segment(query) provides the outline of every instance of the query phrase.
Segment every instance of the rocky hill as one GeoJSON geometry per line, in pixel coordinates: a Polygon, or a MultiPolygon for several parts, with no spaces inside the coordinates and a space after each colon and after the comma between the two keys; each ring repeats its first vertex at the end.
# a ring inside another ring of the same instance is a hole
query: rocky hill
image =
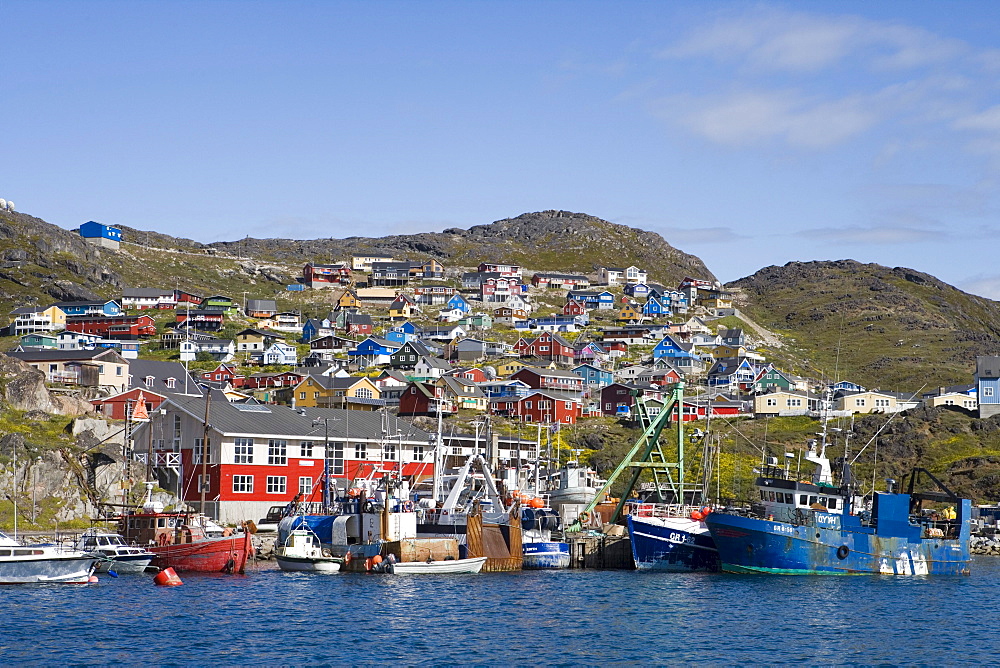
{"type": "Polygon", "coordinates": [[[887,390],[909,390],[970,382],[976,355],[1000,355],[1000,303],[963,292],[927,274],[915,270],[846,261],[791,262],[783,266],[770,266],[728,285],[740,289],[740,306],[762,325],[789,338],[787,348],[798,358],[787,360],[800,371],[818,377],[846,379],[887,390]]]}
{"type": "Polygon", "coordinates": [[[381,238],[356,237],[302,241],[282,239],[254,239],[208,244],[229,254],[241,254],[274,261],[303,264],[309,261],[340,259],[359,254],[385,254],[400,258],[432,257],[452,266],[474,266],[485,260],[518,264],[533,270],[595,273],[600,266],[640,266],[650,271],[650,279],[675,284],[687,275],[710,279],[715,278],[700,258],[675,249],[658,234],[612,223],[586,214],[552,210],[522,215],[467,229],[452,228],[439,232],[389,236],[381,238]]]}

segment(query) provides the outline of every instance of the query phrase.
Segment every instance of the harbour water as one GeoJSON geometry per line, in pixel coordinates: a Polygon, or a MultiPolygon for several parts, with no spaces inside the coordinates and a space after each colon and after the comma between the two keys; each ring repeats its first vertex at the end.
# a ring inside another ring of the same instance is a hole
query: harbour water
{"type": "Polygon", "coordinates": [[[1000,585],[1000,559],[976,557],[972,576],[936,577],[777,577],[578,570],[449,576],[316,575],[283,573],[266,565],[244,577],[185,574],[183,587],[154,587],[151,575],[104,577],[95,585],[10,586],[2,589],[5,613],[0,629],[0,659],[5,664],[297,665],[306,664],[531,664],[562,665],[694,663],[919,664],[992,663],[997,659],[990,629],[1000,585]]]}

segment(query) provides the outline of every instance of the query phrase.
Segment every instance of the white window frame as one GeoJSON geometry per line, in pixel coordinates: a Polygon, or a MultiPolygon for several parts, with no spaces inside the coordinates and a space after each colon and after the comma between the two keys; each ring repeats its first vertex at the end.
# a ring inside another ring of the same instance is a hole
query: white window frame
{"type": "Polygon", "coordinates": [[[287,493],[287,476],[267,476],[266,481],[266,494],[283,494],[287,493]]]}
{"type": "Polygon", "coordinates": [[[254,489],[254,475],[234,475],[232,480],[233,482],[233,493],[253,493],[254,489]]]}
{"type": "Polygon", "coordinates": [[[234,453],[233,464],[253,464],[254,443],[252,438],[234,438],[234,453]]]}

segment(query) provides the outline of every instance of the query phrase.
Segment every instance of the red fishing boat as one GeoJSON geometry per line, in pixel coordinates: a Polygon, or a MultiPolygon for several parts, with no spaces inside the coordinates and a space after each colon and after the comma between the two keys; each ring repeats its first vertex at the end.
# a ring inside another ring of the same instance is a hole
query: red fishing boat
{"type": "Polygon", "coordinates": [[[120,531],[126,540],[145,547],[156,555],[150,565],[162,568],[172,567],[175,571],[200,572],[244,573],[247,561],[253,553],[250,530],[245,526],[241,532],[223,528],[202,515],[185,512],[163,512],[161,504],[154,502],[146,502],[141,511],[122,516],[120,531]]]}

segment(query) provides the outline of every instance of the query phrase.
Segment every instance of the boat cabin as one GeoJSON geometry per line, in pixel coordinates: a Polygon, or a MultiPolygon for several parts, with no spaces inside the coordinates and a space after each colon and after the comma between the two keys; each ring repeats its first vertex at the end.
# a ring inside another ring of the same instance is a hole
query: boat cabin
{"type": "Polygon", "coordinates": [[[185,544],[208,538],[226,535],[223,529],[206,518],[186,513],[141,512],[124,516],[121,520],[120,532],[125,538],[139,545],[162,545],[185,544]]]}

